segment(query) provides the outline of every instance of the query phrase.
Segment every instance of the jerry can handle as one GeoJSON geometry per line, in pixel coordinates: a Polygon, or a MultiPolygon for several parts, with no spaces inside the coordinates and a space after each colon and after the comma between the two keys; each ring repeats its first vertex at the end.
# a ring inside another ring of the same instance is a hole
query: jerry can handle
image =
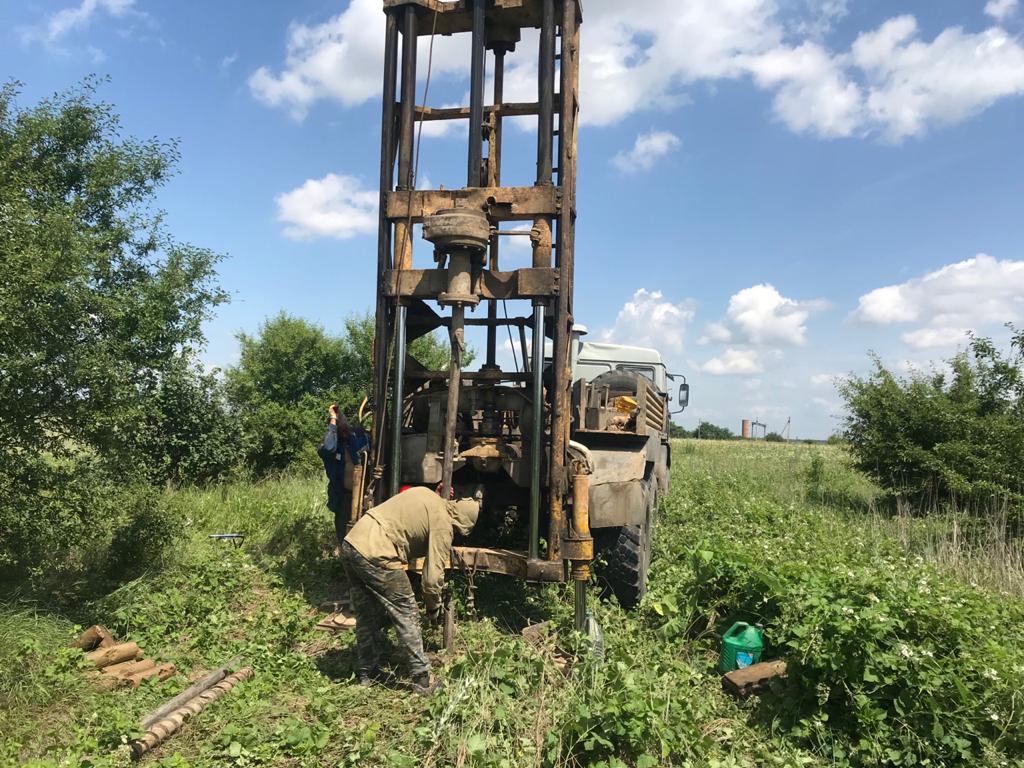
{"type": "Polygon", "coordinates": [[[725,633],[724,637],[731,637],[743,631],[749,627],[748,623],[740,621],[734,623],[730,629],[725,633]]]}

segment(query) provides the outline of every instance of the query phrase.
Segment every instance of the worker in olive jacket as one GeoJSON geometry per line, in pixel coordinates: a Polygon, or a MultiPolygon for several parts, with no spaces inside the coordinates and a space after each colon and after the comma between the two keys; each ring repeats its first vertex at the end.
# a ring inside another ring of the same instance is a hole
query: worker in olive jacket
{"type": "Polygon", "coordinates": [[[381,634],[388,621],[393,625],[409,665],[414,687],[422,692],[431,692],[430,665],[424,652],[418,608],[407,573],[407,565],[419,558],[425,558],[422,570],[422,592],[428,615],[437,622],[441,611],[441,593],[446,565],[450,558],[454,532],[467,535],[476,524],[483,496],[478,490],[473,498],[446,501],[430,488],[415,487],[405,491],[366,512],[353,527],[342,543],[342,560],[350,583],[352,606],[355,613],[360,683],[369,684],[380,677],[381,634]]]}

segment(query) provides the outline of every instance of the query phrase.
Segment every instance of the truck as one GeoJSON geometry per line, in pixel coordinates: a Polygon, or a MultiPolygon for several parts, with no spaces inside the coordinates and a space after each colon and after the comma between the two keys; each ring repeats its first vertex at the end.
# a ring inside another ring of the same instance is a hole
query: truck
{"type": "Polygon", "coordinates": [[[606,564],[599,576],[607,592],[613,594],[624,607],[632,608],[645,593],[659,498],[668,491],[671,454],[667,427],[670,416],[670,382],[682,379],[678,387],[677,413],[687,408],[690,388],[683,375],[670,373],[657,349],[579,340],[573,358],[574,402],[579,403],[573,431],[574,440],[588,447],[594,463],[589,496],[590,527],[595,538],[595,548],[606,564]]]}
{"type": "MultiPolygon", "coordinates": [[[[574,582],[576,626],[583,629],[592,561],[603,552],[606,589],[630,606],[643,595],[657,498],[668,484],[669,375],[657,350],[585,342],[573,317],[581,7],[578,0],[383,0],[385,20],[376,311],[373,352],[372,449],[354,473],[352,523],[370,507],[412,485],[435,487],[445,497],[483,486],[484,506],[473,536],[452,550],[451,569],[498,573],[534,582],[574,582]],[[416,177],[423,124],[439,120],[466,121],[466,186],[424,190],[416,177]],[[418,82],[427,90],[433,39],[439,35],[468,35],[470,86],[467,106],[436,108],[418,102],[418,82]],[[511,117],[536,120],[533,184],[505,186],[502,175],[514,159],[502,149],[504,121],[511,117]],[[505,59],[528,39],[536,51],[537,99],[511,103],[504,98],[505,59]],[[430,370],[408,353],[412,340],[437,331],[447,334],[451,352],[446,370],[430,370]],[[511,237],[530,237],[530,266],[503,268],[503,246],[511,237]],[[484,356],[479,370],[465,370],[467,329],[483,334],[484,356]],[[499,361],[498,343],[506,335],[514,355],[513,365],[499,361]],[[427,77],[418,77],[418,54],[426,47],[427,77]]],[[[688,385],[682,384],[679,403],[688,398],[688,385]]]]}

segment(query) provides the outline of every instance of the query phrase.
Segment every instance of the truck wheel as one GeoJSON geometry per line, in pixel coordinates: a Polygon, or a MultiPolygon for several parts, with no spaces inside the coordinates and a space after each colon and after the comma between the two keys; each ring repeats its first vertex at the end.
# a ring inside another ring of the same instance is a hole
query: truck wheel
{"type": "Polygon", "coordinates": [[[613,547],[606,552],[607,564],[602,575],[607,591],[614,595],[622,607],[628,610],[636,606],[646,592],[647,550],[645,542],[648,537],[646,524],[634,526],[624,526],[618,529],[618,535],[613,547]]]}
{"type": "Polygon", "coordinates": [[[607,563],[599,577],[604,584],[606,594],[613,594],[623,608],[629,610],[636,606],[646,593],[648,570],[651,558],[652,526],[652,512],[654,508],[654,494],[650,493],[645,522],[640,525],[625,526],[608,531],[603,549],[607,563]]]}

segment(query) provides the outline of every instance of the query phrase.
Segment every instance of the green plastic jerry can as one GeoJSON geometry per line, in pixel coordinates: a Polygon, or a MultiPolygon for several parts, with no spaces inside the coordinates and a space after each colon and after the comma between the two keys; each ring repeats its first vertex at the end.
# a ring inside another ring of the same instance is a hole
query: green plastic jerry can
{"type": "Polygon", "coordinates": [[[737,622],[723,635],[719,663],[719,669],[723,672],[728,672],[747,667],[760,661],[764,647],[763,634],[760,627],[751,625],[745,622],[737,622]]]}

